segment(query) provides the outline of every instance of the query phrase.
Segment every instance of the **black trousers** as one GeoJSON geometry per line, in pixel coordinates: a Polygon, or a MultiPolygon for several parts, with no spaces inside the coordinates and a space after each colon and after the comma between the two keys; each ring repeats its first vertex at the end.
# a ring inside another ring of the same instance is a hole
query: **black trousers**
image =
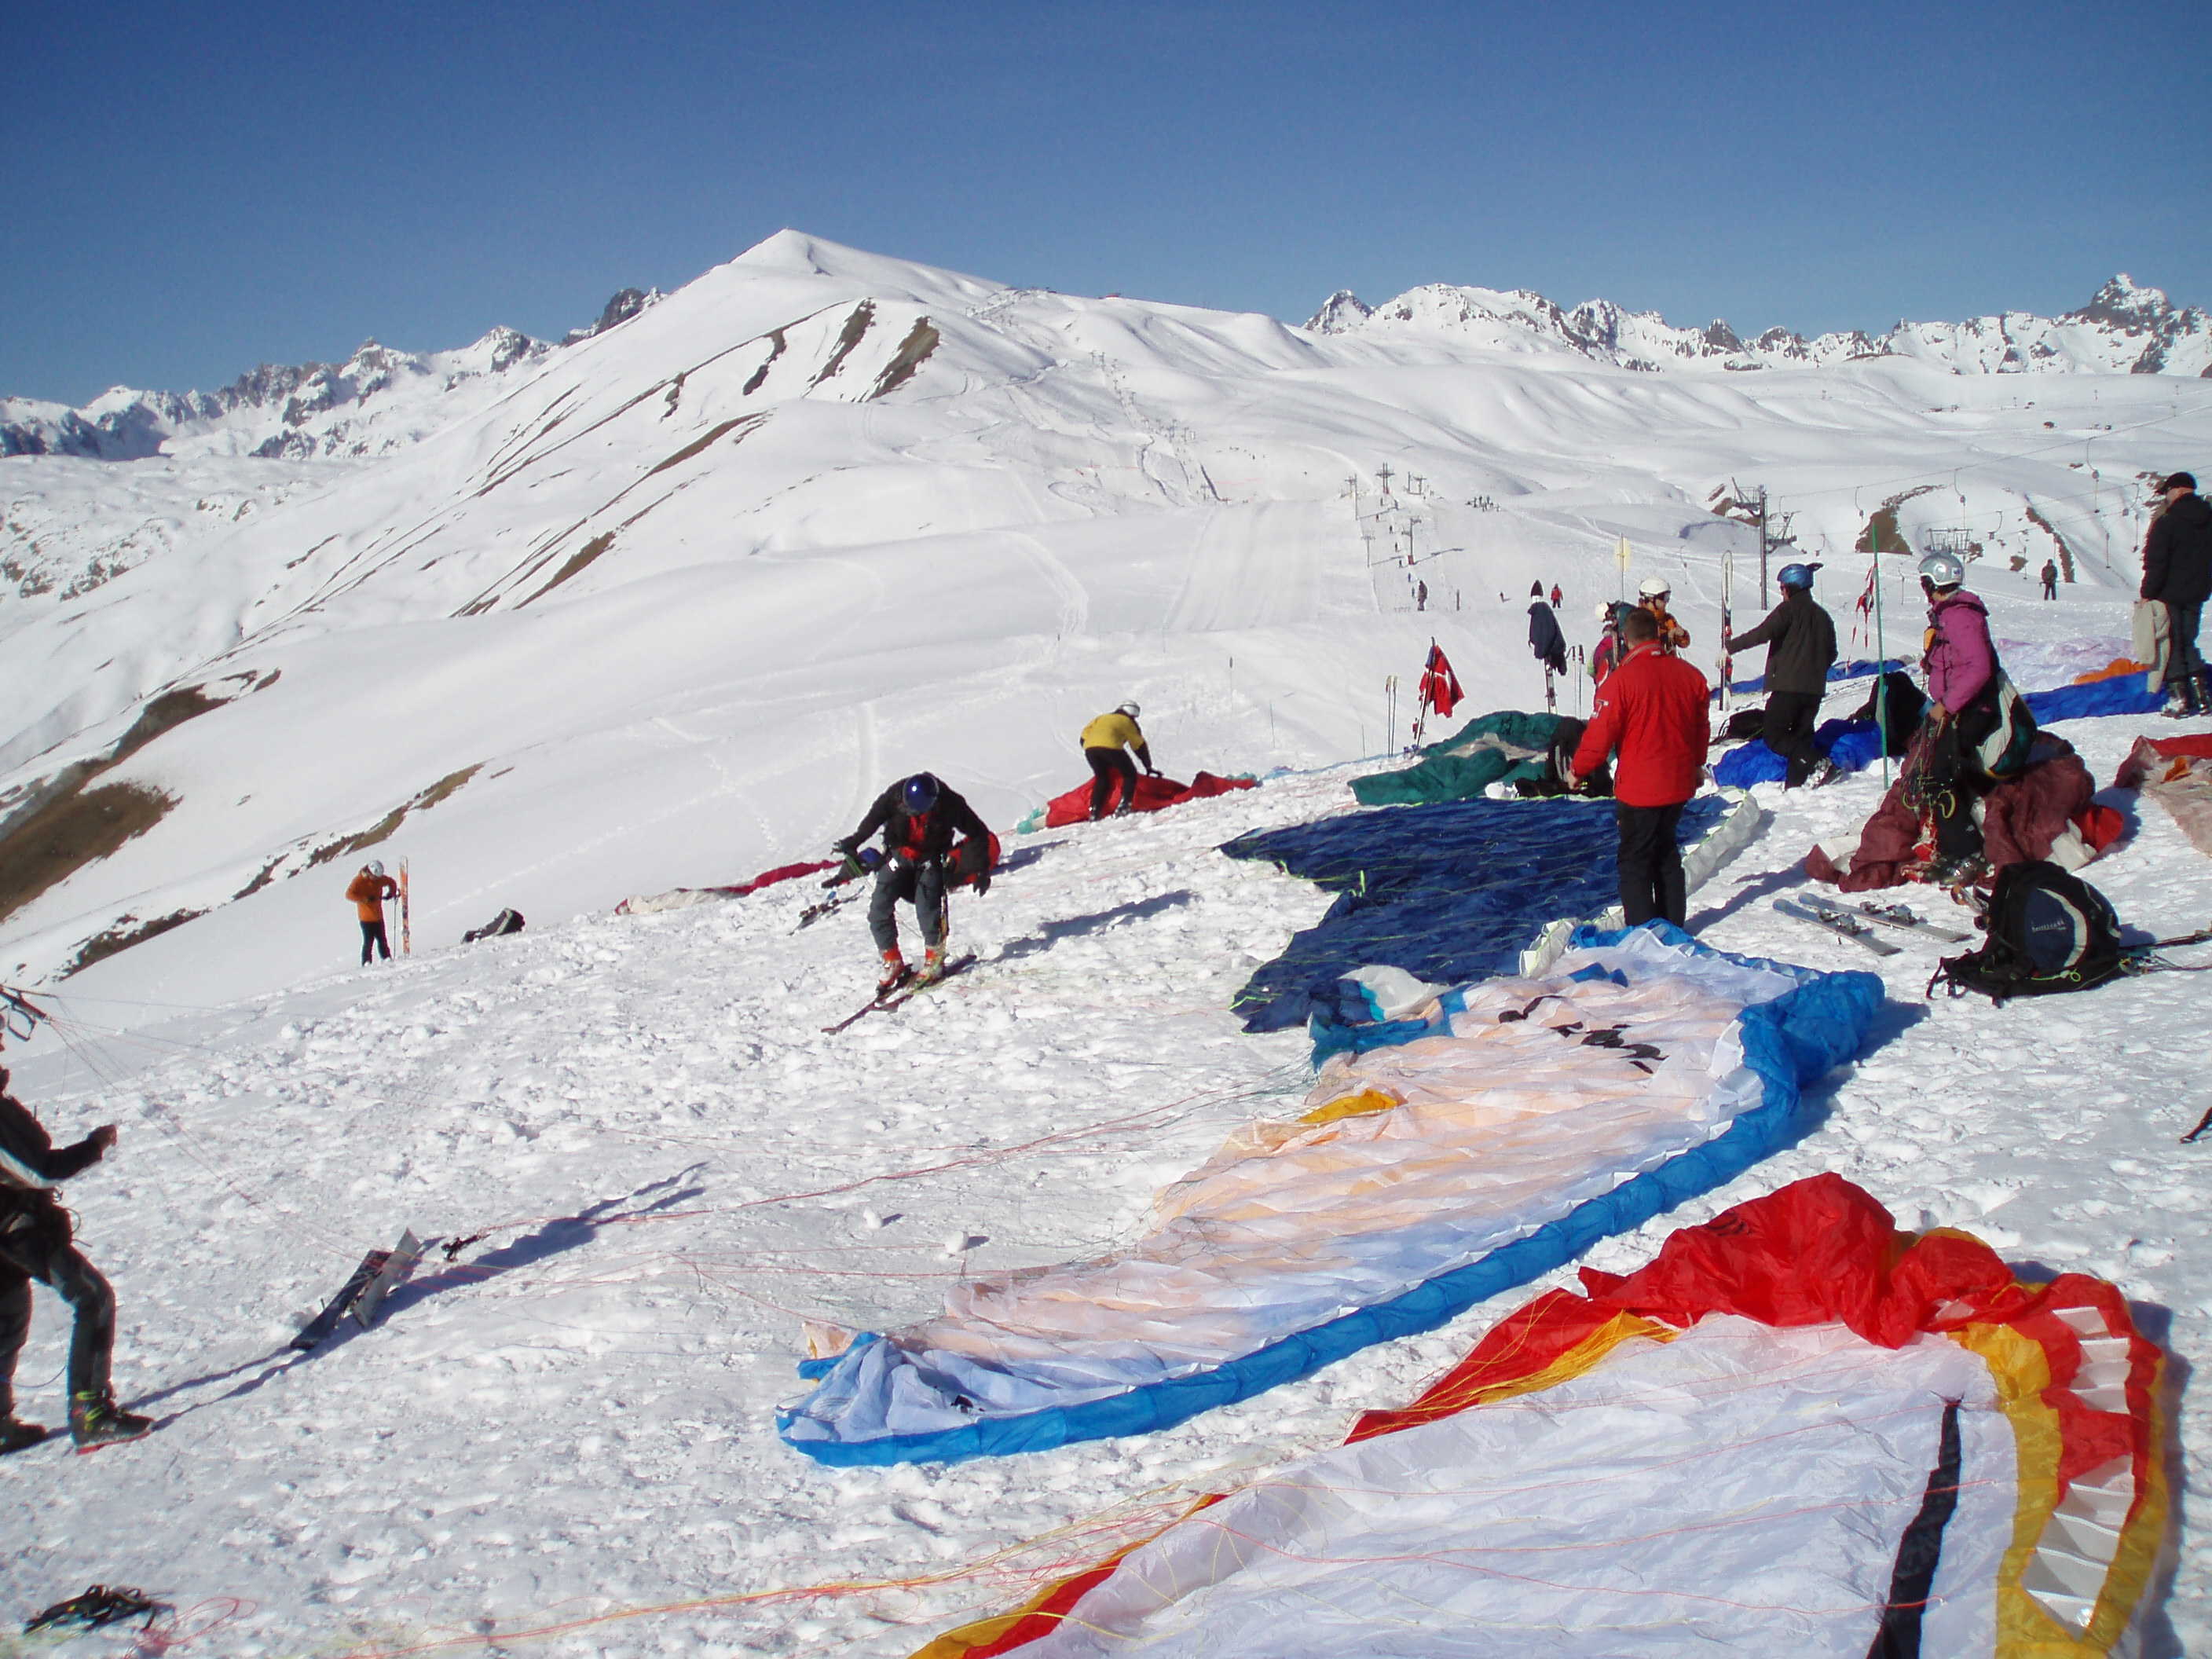
{"type": "Polygon", "coordinates": [[[1786,761],[1785,787],[1793,788],[1802,786],[1824,759],[1814,741],[1816,718],[1821,695],[1778,691],[1771,694],[1765,709],[1762,737],[1768,748],[1786,761]]]}
{"type": "Polygon", "coordinates": [[[372,950],[380,951],[383,959],[389,960],[391,956],[384,922],[380,917],[374,921],[363,920],[360,922],[362,936],[362,964],[368,965],[372,958],[372,950]]]}
{"type": "Polygon", "coordinates": [[[1626,926],[1632,927],[1657,917],[1681,927],[1686,918],[1686,889],[1677,833],[1685,803],[1654,807],[1639,807],[1617,803],[1619,890],[1626,926]]]}
{"type": "Polygon", "coordinates": [[[1120,803],[1133,804],[1139,775],[1137,767],[1126,750],[1118,745],[1109,748],[1087,748],[1083,751],[1094,773],[1090,809],[1090,818],[1096,820],[1104,817],[1109,800],[1113,798],[1113,782],[1117,777],[1120,781],[1120,803]]]}
{"type": "Polygon", "coordinates": [[[2173,686],[2203,671],[2205,665],[2197,643],[2203,602],[2185,605],[2169,602],[2169,653],[2163,686],[2173,686]]]}
{"type": "Polygon", "coordinates": [[[945,879],[942,862],[933,857],[917,863],[906,858],[887,858],[877,876],[867,913],[872,935],[879,951],[889,951],[898,948],[896,906],[902,900],[913,902],[925,948],[942,946],[945,928],[945,879]]]}
{"type": "Polygon", "coordinates": [[[101,1274],[63,1237],[33,1238],[21,1232],[0,1237],[0,1419],[12,1415],[15,1405],[13,1382],[16,1363],[31,1325],[33,1279],[42,1282],[70,1305],[76,1315],[68,1367],[68,1388],[72,1401],[82,1394],[106,1395],[108,1390],[114,1329],[114,1303],[112,1290],[101,1274]]]}
{"type": "Polygon", "coordinates": [[[1984,835],[1973,815],[1974,805],[1990,786],[1976,757],[1972,731],[1979,726],[1971,717],[1978,712],[1972,703],[1965,714],[1951,717],[1925,746],[1917,763],[1918,775],[1905,788],[1907,804],[1923,803],[1934,824],[1937,855],[1948,859],[1979,855],[1984,850],[1984,835]]]}

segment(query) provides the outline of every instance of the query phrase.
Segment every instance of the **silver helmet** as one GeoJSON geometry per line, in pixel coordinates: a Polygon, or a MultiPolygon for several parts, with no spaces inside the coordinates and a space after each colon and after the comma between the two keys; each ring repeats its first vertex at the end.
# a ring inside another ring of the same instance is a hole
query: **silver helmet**
{"type": "Polygon", "coordinates": [[[1962,584],[1965,577],[1965,565],[1956,556],[1948,552],[1936,551],[1926,554],[1918,561],[1917,570],[1922,579],[1938,589],[1954,587],[1962,584]]]}

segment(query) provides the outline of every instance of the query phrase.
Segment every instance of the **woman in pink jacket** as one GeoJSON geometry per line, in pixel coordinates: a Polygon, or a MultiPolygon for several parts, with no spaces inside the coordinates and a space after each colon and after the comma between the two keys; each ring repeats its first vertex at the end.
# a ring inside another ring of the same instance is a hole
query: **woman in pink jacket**
{"type": "Polygon", "coordinates": [[[1929,605],[1923,659],[1930,703],[1905,787],[1905,799],[1934,819],[1936,856],[1925,869],[1924,878],[1934,884],[1956,886],[1970,884],[1986,872],[1983,836],[1972,808],[1990,781],[1981,768],[1978,746],[1995,729],[1994,701],[1998,665],[1984,604],[1963,586],[1964,563],[1948,553],[1930,553],[1919,562],[1920,582],[1929,605]]]}

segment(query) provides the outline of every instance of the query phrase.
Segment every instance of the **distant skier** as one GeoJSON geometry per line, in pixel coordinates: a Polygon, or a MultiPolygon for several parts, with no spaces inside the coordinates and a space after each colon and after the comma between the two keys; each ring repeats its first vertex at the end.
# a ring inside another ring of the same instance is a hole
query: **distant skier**
{"type": "Polygon", "coordinates": [[[2043,590],[2043,598],[2046,600],[2056,600],[2059,572],[2055,562],[2047,558],[2039,574],[2043,590]]]}
{"type": "Polygon", "coordinates": [[[906,778],[883,792],[854,832],[834,843],[836,850],[859,867],[877,871],[868,912],[869,926],[885,970],[877,988],[882,994],[914,978],[926,981],[943,974],[947,886],[971,880],[978,894],[987,891],[990,882],[990,832],[964,799],[926,771],[906,778]],[[902,900],[913,903],[925,949],[923,965],[918,975],[902,961],[895,908],[902,900]],[[868,860],[859,848],[880,829],[885,843],[879,860],[868,860]]]}
{"type": "Polygon", "coordinates": [[[1786,761],[1784,788],[1797,788],[1822,767],[1824,757],[1813,741],[1817,713],[1838,647],[1832,616],[1812,598],[1811,588],[1819,564],[1792,562],[1777,574],[1782,599],[1762,622],[1745,633],[1724,640],[1724,649],[1732,653],[1761,645],[1768,647],[1765,681],[1768,697],[1762,736],[1769,749],[1786,761]]]}
{"type": "Polygon", "coordinates": [[[118,1142],[117,1126],[105,1124],[73,1146],[57,1150],[37,1117],[7,1092],[8,1072],[0,1067],[0,1455],[19,1450],[46,1439],[49,1430],[15,1416],[14,1372],[32,1321],[32,1280],[44,1284],[72,1307],[74,1327],[67,1370],[70,1426],[77,1448],[85,1451],[143,1437],[152,1429],[151,1419],[121,1410],[112,1398],[110,1368],[114,1331],[114,1298],[108,1283],[74,1246],[72,1216],[60,1203],[56,1186],[94,1165],[118,1142]]]}
{"type": "Polygon", "coordinates": [[[1691,634],[1671,614],[1668,607],[1671,594],[1669,585],[1662,580],[1655,577],[1646,579],[1639,586],[1638,597],[1640,607],[1651,614],[1659,625],[1658,641],[1662,650],[1670,653],[1687,647],[1691,642],[1691,634]]]}
{"type": "Polygon", "coordinates": [[[1147,775],[1158,775],[1137,720],[1141,709],[1135,702],[1127,702],[1091,720],[1082,730],[1079,740],[1094,775],[1089,815],[1094,822],[1106,816],[1109,801],[1119,800],[1113,809],[1116,816],[1127,813],[1132,807],[1138,779],[1137,763],[1140,763],[1147,775]],[[1128,750],[1133,750],[1137,761],[1131,761],[1128,750]]]}
{"type": "Polygon", "coordinates": [[[1551,588],[1549,595],[1549,602],[1555,611],[1561,605],[1563,596],[1561,587],[1555,582],[1551,588]]]}
{"type": "Polygon", "coordinates": [[[1425,580],[1420,580],[1416,583],[1415,594],[1417,611],[1425,611],[1428,592],[1425,580]]]}
{"type": "Polygon", "coordinates": [[[364,866],[346,890],[346,897],[356,903],[362,934],[362,965],[369,965],[373,950],[380,952],[382,959],[389,961],[391,954],[386,932],[383,907],[386,900],[398,895],[398,884],[386,875],[380,861],[373,861],[364,866]]]}

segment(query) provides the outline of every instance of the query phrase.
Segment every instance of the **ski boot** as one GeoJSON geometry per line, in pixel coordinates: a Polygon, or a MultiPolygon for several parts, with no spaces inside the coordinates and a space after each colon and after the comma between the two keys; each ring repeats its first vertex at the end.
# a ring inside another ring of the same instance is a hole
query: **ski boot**
{"type": "Polygon", "coordinates": [[[94,1394],[80,1393],[73,1397],[70,1414],[70,1431],[78,1453],[84,1454],[107,1445],[127,1443],[147,1437],[154,1425],[150,1417],[129,1413],[118,1407],[111,1391],[94,1394]]]}
{"type": "Polygon", "coordinates": [[[913,977],[913,971],[904,963],[901,953],[896,947],[883,952],[884,974],[876,987],[878,997],[889,995],[913,977]]]}
{"type": "Polygon", "coordinates": [[[1808,779],[1806,786],[1815,789],[1826,787],[1844,775],[1842,768],[1834,760],[1824,760],[1821,764],[1808,779]]]}
{"type": "Polygon", "coordinates": [[[922,966],[915,977],[916,985],[928,985],[943,977],[945,968],[945,953],[941,946],[926,947],[922,966]]]}
{"type": "Polygon", "coordinates": [[[8,1455],[41,1443],[47,1438],[51,1431],[45,1425],[27,1422],[8,1415],[0,1417],[0,1455],[8,1455]]]}

